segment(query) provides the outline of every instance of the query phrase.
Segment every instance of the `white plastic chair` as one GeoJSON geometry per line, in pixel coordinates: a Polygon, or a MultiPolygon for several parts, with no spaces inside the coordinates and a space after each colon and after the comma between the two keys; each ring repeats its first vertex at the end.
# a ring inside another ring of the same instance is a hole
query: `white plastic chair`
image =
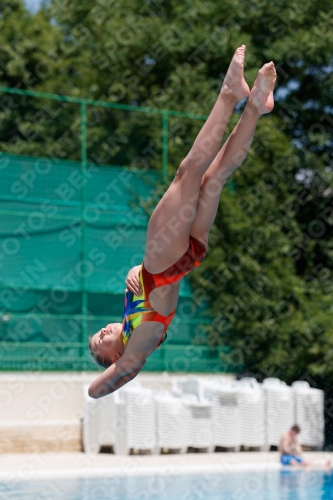
{"type": "Polygon", "coordinates": [[[268,378],[263,381],[263,388],[266,400],[266,409],[265,413],[266,421],[266,449],[269,450],[270,446],[278,446],[282,434],[290,429],[295,422],[296,421],[295,416],[294,393],[291,387],[287,386],[284,382],[276,378],[268,378]]]}
{"type": "Polygon", "coordinates": [[[184,406],[184,416],[187,422],[187,442],[189,447],[198,448],[205,448],[211,451],[215,445],[214,440],[213,417],[213,404],[204,397],[204,383],[202,377],[192,376],[187,377],[176,379],[173,384],[173,393],[177,395],[181,395],[181,399],[184,406]]]}
{"type": "Polygon", "coordinates": [[[298,437],[300,444],[313,447],[320,450],[323,448],[324,442],[324,391],[310,387],[308,382],[304,381],[297,381],[292,384],[292,388],[294,392],[295,402],[295,414],[296,422],[300,427],[301,431],[298,437]]]}
{"type": "Polygon", "coordinates": [[[113,446],[115,441],[114,426],[115,428],[115,407],[113,394],[104,397],[96,400],[89,397],[88,392],[89,385],[84,385],[84,401],[83,424],[83,448],[86,453],[98,453],[102,446],[113,446]]]}
{"type": "Polygon", "coordinates": [[[238,400],[241,426],[241,444],[244,446],[261,448],[265,446],[266,437],[265,422],[266,424],[265,413],[265,395],[260,384],[253,378],[244,378],[237,382],[238,400]]]}
{"type": "Polygon", "coordinates": [[[172,395],[167,392],[159,392],[154,395],[156,407],[157,427],[157,449],[166,448],[173,450],[178,450],[182,453],[186,451],[188,446],[188,429],[189,423],[187,417],[187,411],[181,399],[172,395]]]}
{"type": "Polygon", "coordinates": [[[205,401],[204,394],[204,382],[202,377],[194,376],[188,376],[181,382],[183,395],[191,395],[195,396],[198,402],[203,402],[205,401]]]}
{"type": "Polygon", "coordinates": [[[132,448],[155,451],[156,447],[156,417],[155,404],[152,390],[148,389],[141,389],[131,388],[126,391],[127,405],[127,421],[128,427],[127,432],[128,446],[132,448]]]}
{"type": "Polygon", "coordinates": [[[212,410],[214,441],[214,445],[221,447],[239,449],[241,444],[241,424],[238,393],[236,383],[232,382],[228,383],[216,381],[212,383],[209,381],[204,388],[204,395],[212,403],[212,410]]]}
{"type": "Polygon", "coordinates": [[[83,414],[82,430],[83,432],[83,446],[84,452],[89,453],[98,453],[100,446],[98,440],[98,400],[95,400],[89,397],[88,392],[89,385],[85,385],[83,389],[84,393],[83,414]]]}
{"type": "Polygon", "coordinates": [[[130,452],[127,441],[127,418],[126,403],[125,390],[120,389],[114,393],[115,411],[115,434],[114,453],[118,455],[128,455],[130,452]]]}
{"type": "Polygon", "coordinates": [[[115,454],[128,455],[131,449],[137,449],[143,451],[150,450],[153,454],[156,450],[156,415],[154,398],[151,390],[142,388],[140,385],[134,386],[127,386],[115,392],[116,424],[115,443],[114,448],[115,454]]]}
{"type": "Polygon", "coordinates": [[[188,422],[187,437],[189,447],[198,448],[206,448],[209,452],[213,451],[214,443],[213,417],[212,404],[206,400],[197,401],[195,395],[185,395],[182,397],[182,401],[185,407],[184,413],[188,422]]]}

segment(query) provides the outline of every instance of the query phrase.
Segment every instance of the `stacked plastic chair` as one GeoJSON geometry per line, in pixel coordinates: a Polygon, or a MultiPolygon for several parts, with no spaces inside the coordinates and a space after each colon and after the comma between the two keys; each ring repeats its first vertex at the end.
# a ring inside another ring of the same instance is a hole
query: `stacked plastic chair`
{"type": "Polygon", "coordinates": [[[268,449],[272,446],[278,446],[282,434],[290,429],[295,422],[294,392],[291,387],[287,386],[286,383],[276,378],[268,378],[263,381],[262,385],[266,399],[266,409],[265,413],[266,421],[266,449],[268,449]]]}
{"type": "Polygon", "coordinates": [[[261,386],[254,378],[243,378],[238,383],[237,389],[238,391],[238,401],[240,414],[241,430],[241,445],[248,447],[255,447],[264,448],[266,439],[265,424],[265,396],[261,386]]]}
{"type": "Polygon", "coordinates": [[[187,412],[181,399],[170,394],[170,393],[161,391],[155,394],[156,413],[157,421],[157,447],[160,451],[162,447],[171,450],[177,450],[182,453],[187,451],[188,443],[188,429],[187,412]]]}
{"type": "Polygon", "coordinates": [[[214,445],[214,439],[212,406],[211,402],[204,398],[203,391],[203,385],[202,378],[191,376],[180,381],[176,379],[174,383],[175,393],[179,395],[179,391],[181,391],[181,399],[184,406],[184,414],[187,424],[187,446],[195,448],[204,448],[212,452],[214,445]]]}
{"type": "Polygon", "coordinates": [[[115,434],[114,430],[115,424],[115,406],[113,394],[107,396],[96,400],[89,397],[88,392],[89,385],[84,385],[84,406],[83,429],[83,448],[86,453],[98,453],[102,446],[113,446],[115,441],[115,434]]]}
{"type": "Polygon", "coordinates": [[[292,388],[294,392],[295,404],[295,416],[296,422],[300,427],[301,431],[298,437],[300,444],[312,447],[321,450],[324,444],[324,391],[310,387],[308,382],[304,381],[297,381],[292,384],[292,388]]]}
{"type": "Polygon", "coordinates": [[[116,422],[114,452],[117,454],[128,455],[133,448],[142,451],[156,452],[156,414],[153,393],[150,389],[145,389],[138,385],[131,385],[129,384],[115,393],[116,422]]]}
{"type": "Polygon", "coordinates": [[[130,448],[135,448],[141,450],[149,450],[155,453],[156,445],[156,417],[155,404],[152,390],[148,389],[142,389],[138,390],[132,387],[126,391],[127,399],[127,422],[128,426],[127,433],[128,444],[130,448]]]}
{"type": "Polygon", "coordinates": [[[124,387],[114,393],[115,409],[115,434],[114,453],[118,455],[128,455],[130,451],[128,446],[127,433],[127,414],[126,391],[124,387]]]}
{"type": "Polygon", "coordinates": [[[89,397],[88,392],[89,385],[85,385],[83,389],[84,391],[83,418],[82,426],[83,434],[83,448],[86,453],[98,453],[100,446],[98,440],[98,400],[95,400],[89,397]]]}
{"type": "Polygon", "coordinates": [[[166,392],[155,393],[142,387],[140,383],[134,380],[113,394],[97,400],[91,399],[88,395],[88,385],[84,389],[83,443],[85,452],[98,453],[102,446],[113,446],[115,454],[128,455],[132,449],[154,453],[163,448],[184,452],[190,447],[213,450],[215,446],[238,449],[242,446],[266,448],[278,445],[281,435],[296,423],[302,428],[298,439],[301,444],[322,450],[324,439],[324,393],[320,390],[311,388],[307,382],[294,382],[291,388],[278,379],[266,379],[263,384],[258,384],[255,379],[245,378],[237,382],[223,379],[219,377],[198,377],[191,376],[173,379],[173,394],[166,392]]]}
{"type": "Polygon", "coordinates": [[[213,429],[215,446],[227,448],[233,448],[237,451],[240,447],[241,443],[241,421],[238,397],[237,382],[222,381],[215,377],[204,382],[204,396],[211,402],[212,406],[213,429]]]}
{"type": "Polygon", "coordinates": [[[195,448],[205,448],[209,451],[213,451],[214,443],[214,435],[212,425],[212,404],[206,401],[198,401],[193,397],[184,395],[183,400],[186,409],[185,413],[188,423],[187,437],[188,439],[188,446],[195,448]]]}

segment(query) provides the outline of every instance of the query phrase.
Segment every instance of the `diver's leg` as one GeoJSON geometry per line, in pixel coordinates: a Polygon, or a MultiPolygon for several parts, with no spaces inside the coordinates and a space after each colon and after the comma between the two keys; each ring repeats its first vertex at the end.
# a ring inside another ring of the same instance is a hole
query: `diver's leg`
{"type": "Polygon", "coordinates": [[[210,228],[214,221],[219,203],[221,191],[227,179],[234,170],[242,164],[246,157],[252,142],[258,119],[263,114],[269,113],[274,107],[273,91],[276,78],[276,74],[273,62],[264,65],[258,73],[258,77],[253,87],[242,116],[226,142],[204,175],[202,180],[196,214],[190,232],[191,236],[196,238],[206,245],[208,242],[208,235],[210,228]]]}
{"type": "Polygon", "coordinates": [[[236,50],[229,67],[218,98],[207,120],[200,131],[190,151],[187,156],[188,159],[198,170],[205,171],[214,159],[220,149],[222,139],[234,107],[241,100],[247,98],[250,94],[250,90],[244,78],[244,63],[246,48],[247,46],[243,45],[236,50]]]}
{"type": "Polygon", "coordinates": [[[202,178],[220,148],[221,141],[230,117],[237,102],[249,95],[249,89],[244,79],[243,73],[245,50],[245,45],[237,49],[229,67],[228,71],[217,100],[207,120],[198,135],[190,151],[181,164],[172,183],[152,214],[148,226],[145,259],[145,264],[151,272],[158,272],[164,270],[178,260],[181,255],[187,250],[191,226],[195,216],[202,178]]]}

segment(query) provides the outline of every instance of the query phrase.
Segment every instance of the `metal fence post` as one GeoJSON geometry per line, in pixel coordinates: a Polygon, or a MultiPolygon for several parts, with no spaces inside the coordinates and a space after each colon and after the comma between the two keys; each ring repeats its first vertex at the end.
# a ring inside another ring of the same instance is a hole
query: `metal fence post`
{"type": "Polygon", "coordinates": [[[164,113],[162,113],[162,175],[163,179],[167,176],[168,172],[168,119],[168,114],[164,113]]]}
{"type": "Polygon", "coordinates": [[[85,212],[87,204],[87,128],[86,130],[87,114],[86,103],[82,100],[80,105],[81,117],[81,166],[83,181],[82,180],[81,201],[81,218],[82,228],[81,251],[81,358],[83,358],[86,349],[87,331],[87,306],[88,301],[86,281],[86,274],[84,268],[86,266],[87,258],[87,229],[85,217],[85,212]]]}
{"type": "Polygon", "coordinates": [[[166,345],[164,346],[162,346],[162,353],[163,365],[163,369],[164,371],[168,371],[168,346],[166,345]]]}

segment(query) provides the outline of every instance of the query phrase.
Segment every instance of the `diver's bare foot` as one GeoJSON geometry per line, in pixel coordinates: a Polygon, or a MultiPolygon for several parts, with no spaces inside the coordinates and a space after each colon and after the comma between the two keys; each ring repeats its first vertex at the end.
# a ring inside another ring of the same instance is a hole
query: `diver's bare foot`
{"type": "Polygon", "coordinates": [[[246,47],[245,45],[240,46],[242,47],[237,48],[228,69],[221,91],[221,95],[226,95],[231,97],[238,102],[243,99],[247,98],[250,94],[250,89],[244,78],[244,62],[246,47]]]}
{"type": "Polygon", "coordinates": [[[258,111],[260,115],[269,113],[273,110],[274,106],[274,102],[273,93],[276,80],[276,71],[273,62],[269,62],[264,65],[258,72],[258,76],[252,88],[251,93],[249,97],[248,104],[250,107],[254,107],[258,111]]]}

